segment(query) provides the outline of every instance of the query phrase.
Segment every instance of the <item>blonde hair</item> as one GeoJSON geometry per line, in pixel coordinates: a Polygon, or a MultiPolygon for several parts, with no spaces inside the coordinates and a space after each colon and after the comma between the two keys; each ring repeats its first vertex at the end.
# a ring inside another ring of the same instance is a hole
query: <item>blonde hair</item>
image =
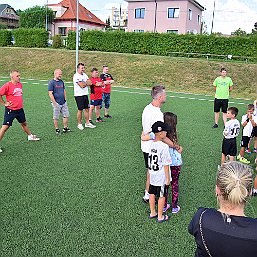
{"type": "Polygon", "coordinates": [[[220,190],[223,199],[229,202],[234,205],[245,204],[251,192],[253,180],[252,175],[252,170],[250,166],[234,161],[222,164],[217,174],[216,184],[220,190]]]}

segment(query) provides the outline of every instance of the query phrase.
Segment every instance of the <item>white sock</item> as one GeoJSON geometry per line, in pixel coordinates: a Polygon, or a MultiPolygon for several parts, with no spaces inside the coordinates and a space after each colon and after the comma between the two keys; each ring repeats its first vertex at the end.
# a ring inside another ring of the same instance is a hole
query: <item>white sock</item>
{"type": "Polygon", "coordinates": [[[254,188],[253,191],[253,193],[257,193],[257,189],[254,188]]]}

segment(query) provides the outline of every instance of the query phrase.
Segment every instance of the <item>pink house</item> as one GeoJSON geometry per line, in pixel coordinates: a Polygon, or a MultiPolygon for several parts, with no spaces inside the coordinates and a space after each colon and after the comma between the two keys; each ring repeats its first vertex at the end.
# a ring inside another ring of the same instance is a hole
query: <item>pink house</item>
{"type": "Polygon", "coordinates": [[[201,32],[201,27],[202,11],[204,11],[204,7],[200,5],[197,1],[193,0],[124,0],[128,2],[128,32],[145,32],[174,33],[181,34],[192,33],[196,34],[201,32]]]}

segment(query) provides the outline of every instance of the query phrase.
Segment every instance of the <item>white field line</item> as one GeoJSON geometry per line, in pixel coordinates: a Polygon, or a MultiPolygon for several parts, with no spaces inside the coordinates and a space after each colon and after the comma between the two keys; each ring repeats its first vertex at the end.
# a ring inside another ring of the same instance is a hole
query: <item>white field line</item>
{"type": "MultiPolygon", "coordinates": [[[[212,95],[201,94],[197,94],[186,92],[181,92],[169,91],[165,91],[168,93],[182,94],[189,95],[197,96],[212,97],[212,95]]],[[[205,98],[198,99],[193,97],[177,96],[167,96],[173,98],[187,99],[191,100],[208,101],[212,102],[215,100],[203,99],[205,98]]],[[[122,86],[111,86],[114,88],[123,88],[133,90],[135,89],[136,90],[151,91],[151,89],[141,88],[137,88],[139,87],[134,88],[122,86]]],[[[136,94],[149,95],[149,93],[133,92],[129,91],[111,90],[116,92],[123,93],[121,92],[133,94],[134,93],[136,94]]],[[[36,81],[40,81],[36,83],[31,83],[37,85],[41,82],[46,82],[49,80],[41,80],[29,78],[24,80],[36,81]]],[[[250,99],[238,98],[233,98],[231,99],[239,100],[250,101],[250,99]]],[[[71,84],[74,82],[68,81],[67,80],[66,84],[71,84]]],[[[21,82],[24,84],[29,82],[23,81],[21,82]]],[[[72,86],[66,86],[72,88],[74,87],[72,86]]],[[[0,77],[3,78],[10,78],[8,77],[0,77]]],[[[237,103],[238,104],[246,104],[244,103],[237,103]]],[[[49,84],[42,84],[46,86],[49,84]]],[[[235,103],[230,101],[229,103],[235,103]]],[[[0,80],[1,81],[6,81],[4,80],[0,80]]]]}

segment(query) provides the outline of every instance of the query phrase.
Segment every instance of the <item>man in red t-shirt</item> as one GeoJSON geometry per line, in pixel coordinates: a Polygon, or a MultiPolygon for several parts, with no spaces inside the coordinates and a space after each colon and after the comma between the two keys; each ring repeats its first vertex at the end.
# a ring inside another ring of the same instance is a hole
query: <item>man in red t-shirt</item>
{"type": "Polygon", "coordinates": [[[104,104],[105,109],[104,110],[104,117],[107,118],[113,118],[108,113],[110,106],[110,100],[111,86],[114,82],[114,80],[111,74],[108,73],[108,66],[104,65],[103,68],[103,72],[100,76],[100,77],[104,83],[102,98],[102,100],[104,104]]]}
{"type": "Polygon", "coordinates": [[[101,122],[105,121],[100,117],[100,110],[102,103],[102,90],[103,82],[99,76],[98,70],[95,68],[94,67],[91,71],[91,75],[92,74],[90,79],[92,83],[92,84],[90,87],[91,92],[90,93],[90,102],[89,119],[91,123],[92,121],[92,113],[95,108],[96,120],[96,122],[101,122]]]}
{"type": "MultiPolygon", "coordinates": [[[[0,89],[0,104],[1,104],[6,107],[5,108],[4,121],[2,126],[0,130],[0,139],[1,141],[5,133],[9,128],[12,124],[14,119],[17,119],[19,123],[20,123],[23,130],[28,136],[28,140],[31,141],[36,141],[40,140],[37,136],[32,134],[26,122],[25,114],[23,108],[23,99],[22,95],[23,93],[22,89],[22,85],[20,82],[20,73],[15,70],[10,73],[11,79],[11,81],[6,83],[0,89]],[[6,101],[3,100],[3,96],[5,96],[6,100],[6,101]]],[[[2,150],[0,147],[0,152],[1,154],[2,150]]]]}

